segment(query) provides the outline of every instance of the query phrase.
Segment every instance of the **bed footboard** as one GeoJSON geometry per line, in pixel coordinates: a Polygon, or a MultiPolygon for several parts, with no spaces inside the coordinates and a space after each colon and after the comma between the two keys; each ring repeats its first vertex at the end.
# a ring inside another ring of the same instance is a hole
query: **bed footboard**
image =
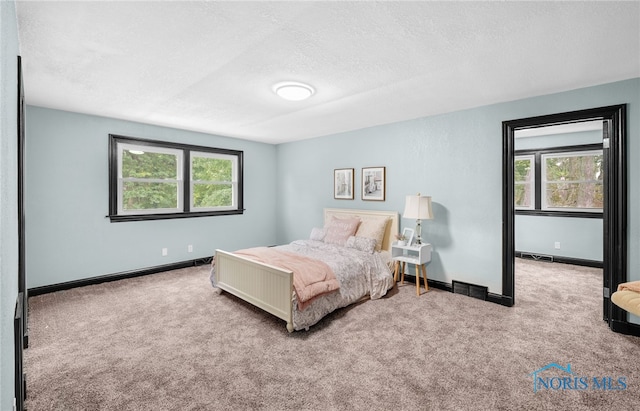
{"type": "Polygon", "coordinates": [[[291,271],[281,269],[277,267],[261,263],[220,250],[216,250],[215,265],[215,277],[217,287],[234,295],[286,321],[288,331],[293,332],[293,306],[292,302],[293,282],[293,275],[291,271]]]}

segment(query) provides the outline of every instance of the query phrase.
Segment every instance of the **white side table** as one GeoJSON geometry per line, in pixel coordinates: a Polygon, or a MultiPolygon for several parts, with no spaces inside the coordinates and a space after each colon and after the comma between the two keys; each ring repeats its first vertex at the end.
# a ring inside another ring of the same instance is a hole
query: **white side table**
{"type": "Polygon", "coordinates": [[[428,291],[427,277],[425,264],[431,261],[432,245],[427,243],[421,243],[423,244],[408,246],[392,245],[392,258],[395,262],[394,281],[398,282],[398,276],[400,269],[402,273],[401,280],[402,284],[404,284],[404,278],[406,263],[414,264],[416,268],[416,293],[418,297],[420,294],[420,272],[421,270],[424,281],[425,291],[428,291]]]}

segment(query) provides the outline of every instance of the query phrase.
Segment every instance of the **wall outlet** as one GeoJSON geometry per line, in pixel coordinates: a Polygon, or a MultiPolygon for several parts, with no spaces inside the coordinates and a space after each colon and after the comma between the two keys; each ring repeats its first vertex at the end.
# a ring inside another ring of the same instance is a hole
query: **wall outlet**
{"type": "Polygon", "coordinates": [[[561,248],[560,246],[560,242],[555,242],[554,245],[555,249],[559,249],[561,248]]]}
{"type": "Polygon", "coordinates": [[[188,245],[188,251],[189,253],[193,252],[193,245],[188,245]]]}
{"type": "Polygon", "coordinates": [[[168,254],[168,248],[162,248],[162,256],[167,256],[168,254]]]}

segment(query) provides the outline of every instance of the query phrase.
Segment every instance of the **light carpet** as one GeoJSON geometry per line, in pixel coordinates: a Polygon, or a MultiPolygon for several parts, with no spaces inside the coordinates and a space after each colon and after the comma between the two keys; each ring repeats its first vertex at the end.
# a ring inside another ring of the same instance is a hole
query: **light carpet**
{"type": "Polygon", "coordinates": [[[227,294],[217,295],[210,285],[206,265],[41,295],[30,299],[30,346],[25,353],[29,410],[507,410],[581,410],[640,409],[640,338],[612,333],[602,319],[602,270],[518,259],[516,265],[516,305],[510,308],[433,288],[417,298],[414,283],[396,287],[384,299],[363,302],[333,313],[309,330],[288,334],[284,322],[227,294]],[[571,369],[572,375],[553,366],[539,374],[552,384],[551,388],[535,387],[532,373],[552,363],[571,369]],[[592,387],[593,378],[600,382],[611,376],[610,389],[592,387]],[[566,376],[570,386],[553,389],[566,376]],[[584,390],[579,378],[586,378],[591,385],[584,390]],[[620,379],[627,385],[621,390],[620,379]]]}

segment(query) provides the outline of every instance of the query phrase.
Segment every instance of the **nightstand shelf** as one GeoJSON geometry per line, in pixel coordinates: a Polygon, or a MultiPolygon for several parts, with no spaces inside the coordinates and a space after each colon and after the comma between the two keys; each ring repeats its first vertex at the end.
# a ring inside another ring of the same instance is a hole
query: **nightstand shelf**
{"type": "Polygon", "coordinates": [[[401,281],[404,285],[404,277],[406,265],[407,263],[416,265],[416,294],[420,296],[420,272],[422,272],[422,276],[424,281],[425,291],[428,291],[427,277],[425,265],[431,260],[431,256],[432,248],[431,244],[423,243],[422,244],[409,246],[392,245],[392,258],[395,262],[394,279],[397,283],[399,274],[401,271],[401,281]]]}

